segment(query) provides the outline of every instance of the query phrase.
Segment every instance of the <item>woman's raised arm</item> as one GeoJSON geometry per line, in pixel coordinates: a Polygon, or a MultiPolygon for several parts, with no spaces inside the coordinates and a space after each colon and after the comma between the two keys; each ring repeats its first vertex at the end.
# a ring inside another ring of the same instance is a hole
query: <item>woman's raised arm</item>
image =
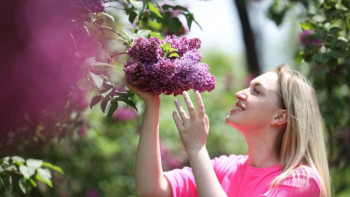
{"type": "Polygon", "coordinates": [[[143,92],[134,87],[130,85],[127,85],[129,89],[130,89],[135,93],[143,100],[145,104],[145,108],[142,122],[139,143],[137,151],[136,160],[136,192],[138,196],[148,196],[171,197],[171,191],[167,181],[163,175],[163,171],[161,161],[160,149],[159,140],[159,117],[160,99],[159,95],[143,92]]]}

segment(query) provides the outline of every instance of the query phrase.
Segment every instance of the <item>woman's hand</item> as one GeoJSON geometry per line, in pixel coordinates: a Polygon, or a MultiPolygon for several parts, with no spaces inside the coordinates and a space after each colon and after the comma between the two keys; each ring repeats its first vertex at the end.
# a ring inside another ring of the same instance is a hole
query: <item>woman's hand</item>
{"type": "Polygon", "coordinates": [[[206,116],[204,105],[200,94],[197,90],[195,93],[197,102],[197,112],[194,107],[190,98],[187,92],[183,92],[183,96],[187,106],[189,113],[189,117],[185,112],[178,100],[175,100],[175,104],[177,108],[179,115],[174,111],[173,116],[174,120],[180,135],[181,140],[188,154],[196,154],[200,151],[206,148],[206,142],[209,132],[209,120],[207,114],[206,116]]]}
{"type": "Polygon", "coordinates": [[[136,87],[132,85],[127,83],[125,79],[125,83],[128,88],[142,99],[145,103],[146,104],[157,102],[161,101],[160,100],[160,99],[159,95],[149,92],[146,92],[142,91],[136,87]]]}

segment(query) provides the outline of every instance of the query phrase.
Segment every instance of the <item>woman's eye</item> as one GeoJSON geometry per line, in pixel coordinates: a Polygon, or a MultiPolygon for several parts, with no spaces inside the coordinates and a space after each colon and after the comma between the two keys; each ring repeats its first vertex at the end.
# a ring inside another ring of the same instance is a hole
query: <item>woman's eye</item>
{"type": "Polygon", "coordinates": [[[254,87],[253,90],[255,93],[260,94],[260,91],[258,90],[256,90],[258,89],[254,87]]]}

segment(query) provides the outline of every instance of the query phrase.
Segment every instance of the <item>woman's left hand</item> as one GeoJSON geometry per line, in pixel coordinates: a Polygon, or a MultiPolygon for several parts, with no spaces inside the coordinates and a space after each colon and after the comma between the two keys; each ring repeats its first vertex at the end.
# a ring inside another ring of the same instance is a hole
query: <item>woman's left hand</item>
{"type": "Polygon", "coordinates": [[[195,93],[197,102],[197,110],[195,109],[189,96],[187,92],[183,92],[183,96],[187,106],[189,114],[188,116],[181,105],[178,100],[175,100],[175,104],[177,108],[179,115],[174,111],[173,116],[174,120],[180,135],[181,140],[186,150],[188,155],[192,154],[196,154],[200,151],[206,148],[206,142],[209,132],[209,119],[205,112],[204,105],[200,94],[197,90],[195,93]]]}

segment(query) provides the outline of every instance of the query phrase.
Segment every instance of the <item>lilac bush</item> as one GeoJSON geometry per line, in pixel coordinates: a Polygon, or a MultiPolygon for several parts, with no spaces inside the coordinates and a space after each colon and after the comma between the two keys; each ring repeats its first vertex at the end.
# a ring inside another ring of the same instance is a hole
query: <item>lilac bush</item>
{"type": "Polygon", "coordinates": [[[142,38],[136,39],[133,45],[127,51],[132,60],[126,62],[124,66],[124,70],[127,82],[135,86],[144,91],[148,91],[157,94],[178,95],[185,91],[192,89],[199,91],[199,92],[210,91],[215,88],[216,81],[215,77],[210,74],[208,65],[200,62],[202,58],[198,50],[202,44],[198,38],[188,39],[186,37],[178,38],[172,34],[172,36],[168,36],[162,41],[155,37],[151,37],[150,39],[142,38]],[[168,43],[171,47],[164,51],[164,46],[168,43]]]}

